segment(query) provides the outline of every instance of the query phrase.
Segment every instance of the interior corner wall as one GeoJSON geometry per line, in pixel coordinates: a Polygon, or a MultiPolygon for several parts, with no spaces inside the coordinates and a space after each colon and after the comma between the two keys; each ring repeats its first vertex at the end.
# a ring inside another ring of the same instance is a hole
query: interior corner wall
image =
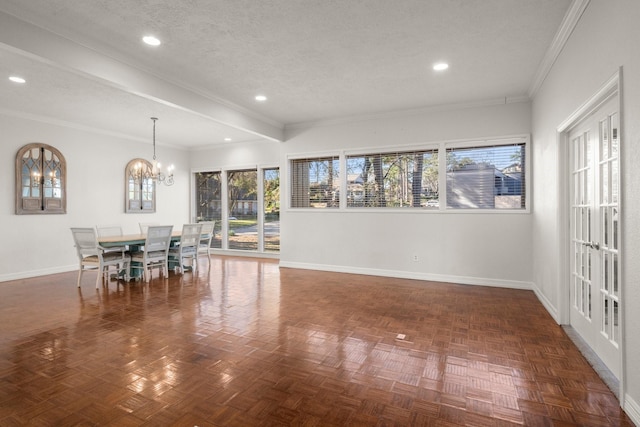
{"type": "MultiPolygon", "coordinates": [[[[332,209],[305,210],[284,208],[288,205],[285,186],[282,197],[280,266],[463,283],[522,288],[530,289],[532,277],[531,264],[531,215],[524,213],[439,212],[420,210],[378,210],[372,211],[332,209]]],[[[286,167],[289,156],[315,156],[330,153],[337,154],[346,149],[369,149],[374,150],[407,145],[421,145],[446,141],[484,138],[530,133],[530,103],[498,104],[383,117],[355,122],[288,129],[281,151],[282,177],[288,176],[286,167]]]]}
{"type": "Polygon", "coordinates": [[[559,145],[556,128],[603,86],[618,70],[622,67],[621,162],[622,173],[621,218],[623,230],[621,241],[622,253],[622,278],[624,329],[624,378],[625,396],[620,397],[626,411],[640,425],[640,303],[640,271],[638,260],[640,249],[640,175],[636,160],[640,160],[640,61],[637,44],[640,39],[640,27],[637,22],[640,12],[640,3],[636,0],[618,0],[613,2],[591,1],[533,101],[532,107],[533,171],[535,182],[533,198],[533,280],[540,294],[559,310],[560,292],[569,292],[564,284],[568,278],[560,277],[560,233],[566,230],[566,224],[560,224],[557,213],[559,203],[564,203],[559,194],[559,178],[564,171],[558,170],[559,145]]]}
{"type": "Polygon", "coordinates": [[[152,143],[135,142],[101,134],[0,114],[0,179],[6,183],[0,197],[0,233],[4,242],[0,247],[0,282],[78,269],[78,261],[69,227],[94,227],[99,224],[122,225],[124,233],[139,233],[138,222],[154,222],[179,226],[188,221],[189,193],[188,155],[186,151],[159,146],[158,154],[161,159],[176,165],[175,184],[170,187],[162,185],[158,187],[156,213],[142,214],[125,214],[125,181],[124,174],[127,163],[135,157],[150,158],[152,153],[152,143]],[[45,143],[58,149],[65,158],[67,167],[67,213],[47,215],[15,215],[15,159],[18,149],[31,142],[45,143]]]}

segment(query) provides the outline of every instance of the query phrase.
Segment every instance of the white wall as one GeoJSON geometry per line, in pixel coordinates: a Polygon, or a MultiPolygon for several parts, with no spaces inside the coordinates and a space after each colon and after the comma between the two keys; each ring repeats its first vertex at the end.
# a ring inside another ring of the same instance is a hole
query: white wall
{"type": "Polygon", "coordinates": [[[221,144],[211,148],[195,150],[191,152],[189,157],[190,165],[192,171],[202,171],[250,167],[279,166],[280,156],[280,143],[271,141],[258,141],[254,142],[221,144]]]}
{"type": "Polygon", "coordinates": [[[0,281],[8,280],[77,269],[77,260],[70,227],[92,227],[98,224],[122,224],[125,233],[139,233],[138,222],[155,222],[169,224],[179,227],[189,219],[189,180],[188,157],[186,152],[161,146],[157,147],[158,158],[166,164],[172,163],[176,166],[175,183],[172,187],[159,186],[156,214],[124,214],[124,171],[128,161],[137,157],[152,158],[152,143],[136,142],[79,130],[12,117],[0,115],[0,180],[5,183],[0,198],[0,233],[5,244],[0,245],[0,281]],[[67,214],[55,215],[15,215],[15,157],[19,148],[31,142],[40,142],[54,146],[63,154],[67,163],[67,214]]]}
{"type": "MultiPolygon", "coordinates": [[[[524,213],[500,213],[490,214],[417,211],[409,212],[364,212],[319,210],[318,211],[282,209],[281,228],[282,239],[280,261],[281,266],[296,267],[465,283],[530,288],[532,278],[531,263],[531,215],[524,213]],[[413,255],[418,255],[418,263],[412,260],[413,255]]],[[[289,129],[286,142],[282,144],[281,163],[283,177],[289,155],[336,153],[343,149],[378,148],[530,133],[530,105],[526,103],[501,104],[426,112],[400,116],[379,117],[358,122],[289,129]]],[[[286,193],[281,203],[287,206],[286,193]]]]}
{"type": "Polygon", "coordinates": [[[622,85],[622,167],[623,285],[625,326],[626,394],[622,400],[627,411],[636,422],[640,422],[640,312],[640,270],[637,258],[640,253],[640,180],[636,159],[640,159],[640,55],[638,55],[640,4],[637,0],[618,0],[614,1],[592,0],[534,100],[532,115],[533,158],[535,182],[533,209],[533,280],[543,298],[556,310],[560,310],[560,292],[567,292],[565,278],[560,277],[559,251],[562,228],[557,214],[559,203],[563,203],[559,195],[559,172],[558,161],[559,151],[556,128],[601,87],[621,66],[623,70],[622,85]]]}

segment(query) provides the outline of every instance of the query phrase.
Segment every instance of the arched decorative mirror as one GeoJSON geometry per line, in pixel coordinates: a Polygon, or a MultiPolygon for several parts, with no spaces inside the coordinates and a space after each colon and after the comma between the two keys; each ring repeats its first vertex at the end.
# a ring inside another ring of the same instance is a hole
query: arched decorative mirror
{"type": "Polygon", "coordinates": [[[153,213],[156,209],[156,183],[153,177],[153,166],[149,161],[139,158],[130,161],[127,165],[125,171],[125,213],[153,213]]]}
{"type": "Polygon", "coordinates": [[[46,144],[38,143],[32,143],[24,146],[19,150],[16,156],[16,204],[15,208],[16,214],[66,214],[66,162],[61,153],[55,148],[46,144]]]}

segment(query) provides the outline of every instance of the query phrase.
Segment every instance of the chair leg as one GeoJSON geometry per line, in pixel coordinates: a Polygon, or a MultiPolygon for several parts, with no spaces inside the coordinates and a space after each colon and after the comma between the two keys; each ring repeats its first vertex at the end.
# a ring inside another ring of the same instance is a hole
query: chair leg
{"type": "Polygon", "coordinates": [[[98,267],[98,272],[96,280],[96,289],[99,289],[100,281],[101,283],[101,278],[103,278],[104,272],[104,267],[98,267]]]}
{"type": "Polygon", "coordinates": [[[83,272],[83,267],[81,264],[79,271],[77,282],[77,287],[80,288],[81,284],[81,280],[83,272]]]}

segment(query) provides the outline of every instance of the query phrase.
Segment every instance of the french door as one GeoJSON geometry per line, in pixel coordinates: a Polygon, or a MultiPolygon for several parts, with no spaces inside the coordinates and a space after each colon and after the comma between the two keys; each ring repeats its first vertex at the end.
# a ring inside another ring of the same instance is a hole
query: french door
{"type": "Polygon", "coordinates": [[[619,125],[618,100],[617,95],[606,102],[569,132],[571,169],[570,222],[571,258],[570,323],[616,377],[620,379],[621,365],[620,349],[621,293],[620,237],[621,233],[620,210],[620,192],[619,125]]]}

